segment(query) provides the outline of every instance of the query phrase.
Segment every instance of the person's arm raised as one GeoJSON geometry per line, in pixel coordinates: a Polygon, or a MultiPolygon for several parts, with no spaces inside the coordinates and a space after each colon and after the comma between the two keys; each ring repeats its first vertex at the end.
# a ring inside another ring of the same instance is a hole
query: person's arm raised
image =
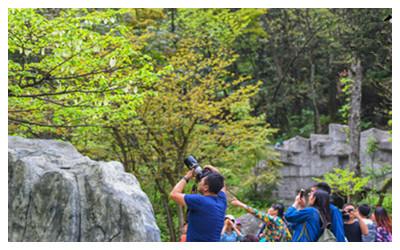
{"type": "Polygon", "coordinates": [[[184,186],[185,186],[187,181],[184,178],[187,178],[187,180],[189,180],[193,177],[194,171],[194,169],[191,169],[185,176],[185,177],[181,179],[175,186],[173,189],[170,194],[170,198],[176,203],[183,206],[187,207],[186,203],[184,199],[185,194],[183,192],[184,186]]]}
{"type": "Polygon", "coordinates": [[[246,209],[247,205],[243,203],[236,199],[236,197],[232,197],[234,198],[234,201],[231,202],[231,204],[242,207],[242,208],[246,209]]]}
{"type": "Polygon", "coordinates": [[[352,212],[357,219],[358,219],[362,234],[367,235],[369,231],[368,227],[362,219],[360,215],[358,210],[356,211],[352,211],[352,212]]]}

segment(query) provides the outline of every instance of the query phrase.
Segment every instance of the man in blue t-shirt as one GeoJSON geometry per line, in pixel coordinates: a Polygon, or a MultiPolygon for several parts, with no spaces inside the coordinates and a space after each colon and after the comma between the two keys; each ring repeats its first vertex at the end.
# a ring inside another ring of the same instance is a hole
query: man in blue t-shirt
{"type": "Polygon", "coordinates": [[[190,170],[174,187],[170,194],[170,198],[177,204],[185,206],[189,209],[187,234],[186,241],[189,242],[219,242],[221,233],[224,223],[225,213],[227,206],[225,183],[224,178],[216,168],[208,165],[204,167],[204,169],[209,168],[212,172],[202,178],[198,185],[198,192],[201,194],[186,194],[182,193],[185,185],[194,175],[194,169],[190,170]]]}

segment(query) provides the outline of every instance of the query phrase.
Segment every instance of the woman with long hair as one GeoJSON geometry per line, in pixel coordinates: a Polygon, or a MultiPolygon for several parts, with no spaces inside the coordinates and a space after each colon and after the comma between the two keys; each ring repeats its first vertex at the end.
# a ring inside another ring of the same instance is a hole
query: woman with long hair
{"type": "Polygon", "coordinates": [[[331,221],[329,195],[326,191],[321,190],[317,190],[308,196],[309,207],[305,207],[305,201],[304,197],[300,197],[300,193],[296,198],[294,204],[289,208],[285,215],[286,220],[291,223],[294,229],[293,242],[316,242],[321,235],[324,229],[328,227],[328,225],[331,221]],[[297,210],[297,208],[300,204],[300,210],[297,210]]]}
{"type": "Polygon", "coordinates": [[[276,203],[272,204],[268,210],[267,214],[260,212],[254,208],[248,206],[235,198],[235,200],[231,202],[234,205],[244,208],[247,212],[251,213],[258,218],[262,220],[267,224],[264,231],[261,235],[261,242],[276,242],[285,241],[283,242],[291,241],[291,235],[283,219],[284,205],[280,203],[276,203]]]}
{"type": "Polygon", "coordinates": [[[385,208],[381,207],[377,207],[375,210],[374,215],[372,220],[377,223],[376,231],[377,233],[377,237],[376,241],[381,242],[392,242],[392,221],[388,213],[385,208]]]}

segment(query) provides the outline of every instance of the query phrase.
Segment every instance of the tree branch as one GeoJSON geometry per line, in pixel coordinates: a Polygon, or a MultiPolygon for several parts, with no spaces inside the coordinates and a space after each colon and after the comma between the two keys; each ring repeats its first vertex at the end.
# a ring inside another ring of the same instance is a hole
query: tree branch
{"type": "Polygon", "coordinates": [[[118,87],[114,88],[111,88],[99,91],[92,91],[76,90],[65,91],[49,93],[36,94],[32,95],[16,95],[13,93],[9,91],[8,93],[8,97],[13,97],[30,98],[34,98],[44,96],[49,96],[66,94],[73,93],[101,93],[124,88],[122,87],[118,87]]]}
{"type": "Polygon", "coordinates": [[[87,124],[75,125],[54,125],[38,123],[34,122],[30,122],[25,120],[18,119],[10,117],[8,117],[8,120],[15,124],[26,124],[39,126],[44,127],[64,128],[68,128],[87,127],[100,127],[107,128],[111,128],[113,127],[102,125],[91,125],[87,124]]]}
{"type": "Polygon", "coordinates": [[[42,98],[36,97],[35,98],[43,101],[52,103],[66,108],[74,108],[83,107],[90,108],[94,108],[94,106],[82,105],[66,105],[62,103],[59,103],[53,100],[49,99],[42,98]]]}
{"type": "Polygon", "coordinates": [[[272,102],[273,103],[275,102],[276,96],[281,85],[284,79],[285,79],[288,72],[294,62],[302,52],[308,44],[313,38],[319,30],[321,30],[324,26],[325,25],[321,25],[310,37],[305,43],[300,50],[296,55],[291,61],[286,68],[284,74],[283,72],[283,77],[280,79],[273,95],[272,102]]]}

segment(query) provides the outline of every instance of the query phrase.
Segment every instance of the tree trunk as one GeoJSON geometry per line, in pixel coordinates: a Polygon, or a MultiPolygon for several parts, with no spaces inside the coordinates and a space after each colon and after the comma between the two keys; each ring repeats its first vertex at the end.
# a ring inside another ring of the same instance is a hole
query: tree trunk
{"type": "Polygon", "coordinates": [[[385,183],[378,192],[379,197],[378,204],[377,202],[376,207],[381,207],[383,203],[383,201],[385,197],[385,195],[387,191],[392,185],[392,177],[388,178],[390,179],[387,179],[385,183]]]}
{"type": "Polygon", "coordinates": [[[171,13],[171,32],[174,33],[175,31],[175,14],[176,8],[172,8],[170,9],[171,13]]]}
{"type": "Polygon", "coordinates": [[[124,171],[128,173],[130,172],[130,169],[128,165],[128,160],[127,153],[125,149],[125,144],[123,142],[119,132],[117,128],[113,128],[113,132],[116,140],[123,156],[123,159],[124,171]]]}
{"type": "Polygon", "coordinates": [[[179,236],[181,236],[180,234],[181,230],[180,230],[183,226],[186,221],[185,220],[185,215],[186,207],[185,207],[181,205],[177,205],[177,209],[179,229],[178,232],[179,232],[179,236]]]}
{"type": "Polygon", "coordinates": [[[349,140],[350,138],[350,144],[349,165],[349,169],[355,172],[356,176],[361,176],[361,170],[359,161],[360,151],[360,145],[361,123],[361,99],[362,95],[361,91],[362,75],[362,67],[360,61],[356,61],[353,57],[353,61],[350,67],[349,73],[349,77],[353,79],[353,85],[351,93],[350,104],[350,117],[349,121],[350,133],[349,140]]]}
{"type": "Polygon", "coordinates": [[[168,195],[162,187],[161,183],[160,182],[156,177],[155,179],[156,183],[161,195],[162,201],[163,199],[164,208],[166,215],[166,221],[168,229],[170,236],[170,241],[173,242],[177,242],[177,240],[174,226],[173,219],[173,214],[171,206],[169,204],[169,197],[168,195]]]}
{"type": "Polygon", "coordinates": [[[267,33],[267,34],[271,36],[268,42],[269,48],[273,56],[273,60],[276,67],[277,71],[276,70],[278,77],[278,83],[284,76],[281,61],[280,62],[279,56],[276,50],[275,43],[275,37],[274,33],[270,30],[268,22],[266,18],[266,14],[264,14],[262,15],[262,19],[264,26],[264,28],[267,33]]]}
{"type": "Polygon", "coordinates": [[[311,98],[314,110],[314,129],[316,134],[320,134],[322,133],[322,129],[321,125],[319,112],[316,99],[316,92],[314,84],[315,70],[315,65],[313,61],[312,54],[310,51],[310,65],[311,67],[310,82],[311,98]]]}

